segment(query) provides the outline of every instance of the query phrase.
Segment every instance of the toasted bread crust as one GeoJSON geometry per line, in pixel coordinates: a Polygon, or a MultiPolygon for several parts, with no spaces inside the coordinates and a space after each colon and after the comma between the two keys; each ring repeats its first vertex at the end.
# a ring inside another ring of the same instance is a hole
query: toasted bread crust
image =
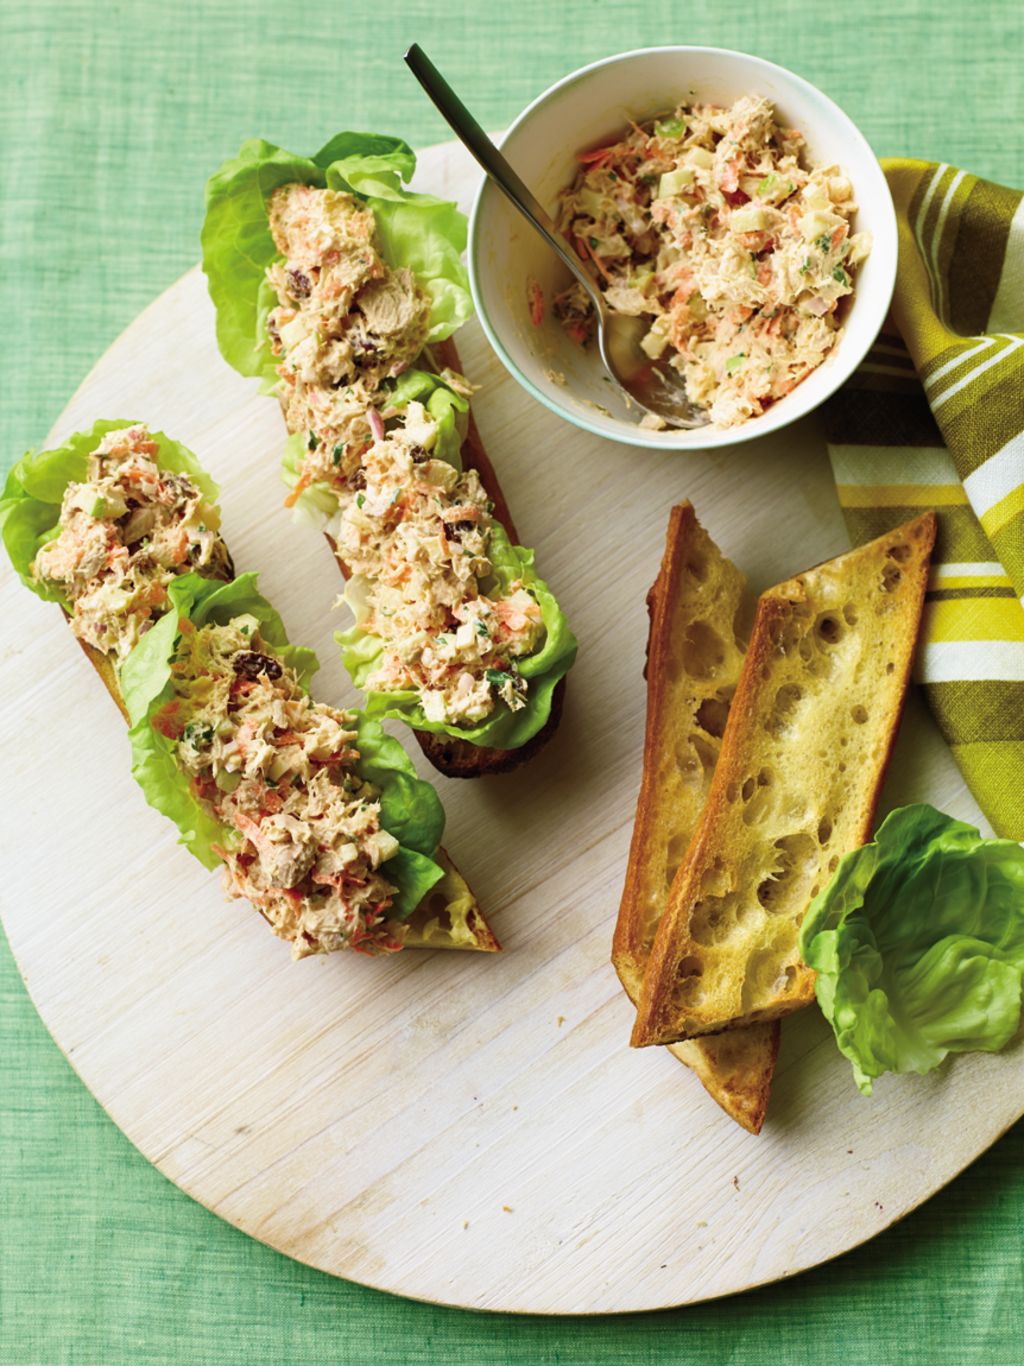
{"type": "Polygon", "coordinates": [[[841,856],[869,838],[906,691],[919,627],[936,522],[930,511],[870,543],[767,591],[759,602],[751,642],[730,713],[708,800],[686,862],[674,881],[646,969],[632,1042],[636,1046],[671,1042],[783,1016],[813,999],[814,973],[798,959],[797,937],[808,903],[826,882],[841,856]]]}
{"type": "MultiPolygon", "coordinates": [[[[414,729],[413,733],[423,752],[434,767],[447,777],[468,779],[509,772],[533,758],[546,744],[558,727],[565,693],[564,676],[553,691],[551,710],[545,725],[525,744],[515,749],[504,749],[475,745],[458,737],[414,729]]],[[[473,415],[470,411],[466,438],[462,446],[463,466],[476,471],[493,505],[493,516],[502,525],[512,544],[518,544],[518,534],[495,471],[485,449],[473,415]]],[[[454,342],[449,339],[432,345],[431,350],[440,367],[461,372],[461,363],[454,342]]],[[[350,570],[338,556],[336,543],[330,535],[324,533],[344,578],[350,578],[350,570]]]]}
{"type": "Polygon", "coordinates": [[[749,1133],[760,1134],[766,1116],[781,1037],[779,1020],[728,1029],[719,1034],[668,1045],[668,1052],[693,1070],[709,1094],[725,1113],[749,1133]]]}
{"type": "MultiPolygon", "coordinates": [[[[647,599],[650,620],[646,661],[647,705],[643,771],[627,871],[612,947],[612,962],[634,1006],[639,999],[644,969],[677,865],[682,862],[705,801],[719,750],[726,709],[742,668],[743,652],[735,640],[735,622],[742,603],[743,577],[722,555],[698,522],[690,502],[671,509],[663,560],[647,599]],[[716,651],[711,663],[701,657],[700,640],[716,651]]],[[[711,1096],[729,1116],[751,1133],[759,1133],[764,1121],[779,1042],[779,1025],[770,1023],[675,1045],[669,1051],[695,1072],[711,1096]]]]}

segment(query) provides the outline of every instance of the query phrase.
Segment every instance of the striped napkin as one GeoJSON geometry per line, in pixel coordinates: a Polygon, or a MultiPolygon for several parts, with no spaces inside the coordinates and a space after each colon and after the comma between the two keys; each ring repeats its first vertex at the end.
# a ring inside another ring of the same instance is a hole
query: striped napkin
{"type": "Polygon", "coordinates": [[[883,162],[896,207],[899,225],[899,273],[890,321],[859,370],[825,408],[828,447],[843,513],[854,543],[865,542],[930,506],[938,512],[939,526],[916,674],[967,782],[998,835],[1024,840],[1024,210],[1023,195],[943,164],[896,159],[883,162]]]}

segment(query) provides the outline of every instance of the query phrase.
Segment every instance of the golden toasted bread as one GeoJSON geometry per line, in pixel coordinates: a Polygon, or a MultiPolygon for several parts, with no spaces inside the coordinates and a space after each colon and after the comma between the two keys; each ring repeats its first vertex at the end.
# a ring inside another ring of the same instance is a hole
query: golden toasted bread
{"type": "Polygon", "coordinates": [[[780,1017],[805,1005],[813,998],[814,973],[799,958],[798,935],[808,904],[833,874],[841,856],[870,838],[877,800],[899,720],[918,632],[936,521],[931,511],[871,542],[763,593],[707,802],[687,858],[673,882],[644,976],[632,1042],[635,1046],[668,1043],[780,1017]]]}
{"type": "Polygon", "coordinates": [[[445,876],[426,896],[399,932],[406,948],[438,948],[498,952],[502,948],[486,921],[470,888],[443,846],[436,851],[434,858],[445,870],[445,876]]]}
{"type": "MultiPolygon", "coordinates": [[[[436,851],[435,860],[445,871],[445,875],[415,910],[399,932],[405,947],[468,950],[499,953],[501,946],[482,913],[471,890],[445,849],[441,847],[436,851]]],[[[130,721],[112,660],[89,644],[80,640],[80,645],[100,677],[126,723],[130,721]]]]}
{"type": "MultiPolygon", "coordinates": [[[[510,771],[529,760],[544,747],[558,726],[565,692],[565,677],[557,683],[552,696],[551,710],[545,725],[528,741],[516,749],[501,749],[475,745],[458,737],[418,730],[413,731],[418,743],[431,764],[449,778],[473,778],[510,771]]],[[[493,505],[492,513],[513,544],[518,544],[518,534],[492,464],[486,452],[473,416],[470,411],[467,432],[461,450],[464,469],[475,469],[493,505]]],[[[438,367],[460,371],[461,363],[454,343],[449,339],[433,345],[431,349],[438,367]]],[[[349,569],[337,555],[337,547],[331,536],[326,535],[344,578],[350,577],[349,569]]]]}
{"type": "MultiPolygon", "coordinates": [[[[639,1000],[644,969],[676,870],[682,862],[708,793],[732,696],[745,654],[737,639],[736,620],[741,608],[743,578],[699,524],[690,502],[672,508],[661,569],[647,599],[650,621],[647,651],[647,709],[643,771],[626,877],[612,948],[612,962],[633,1004],[639,1000]]],[[[778,1047],[779,1025],[770,1022],[736,1030],[712,1038],[674,1044],[669,1051],[694,1070],[715,1101],[744,1128],[756,1134],[762,1128],[778,1047]]]]}

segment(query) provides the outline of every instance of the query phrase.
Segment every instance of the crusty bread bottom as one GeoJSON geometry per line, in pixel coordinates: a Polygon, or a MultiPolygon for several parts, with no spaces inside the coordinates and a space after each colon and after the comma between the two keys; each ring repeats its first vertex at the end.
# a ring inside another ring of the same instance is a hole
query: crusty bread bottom
{"type": "Polygon", "coordinates": [[[880,788],[897,729],[918,634],[936,521],[931,511],[869,543],[768,590],[760,599],[748,652],[732,704],[708,800],[686,860],[674,880],[644,976],[633,1040],[635,1046],[667,1043],[786,1015],[813,1000],[815,974],[799,959],[799,929],[810,901],[827,883],[842,856],[870,838],[880,788]]]}
{"type": "MultiPolygon", "coordinates": [[[[708,794],[732,695],[745,654],[737,639],[737,619],[742,607],[743,577],[713,543],[687,502],[671,510],[661,570],[648,595],[647,706],[643,770],[626,878],[613,942],[612,961],[626,991],[635,1005],[639,999],[644,969],[675,873],[684,858],[708,794]]],[[[759,1133],[764,1120],[779,1042],[778,1025],[761,1025],[671,1047],[674,1056],[694,1070],[709,1093],[730,1116],[750,1132],[759,1133]]]]}

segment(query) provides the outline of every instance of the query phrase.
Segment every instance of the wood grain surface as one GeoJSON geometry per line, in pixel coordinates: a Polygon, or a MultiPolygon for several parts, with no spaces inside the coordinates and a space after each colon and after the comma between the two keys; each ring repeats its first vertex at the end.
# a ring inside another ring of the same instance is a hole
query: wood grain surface
{"type": "MultiPolygon", "coordinates": [[[[517,522],[582,641],[558,735],[533,763],[514,774],[467,784],[438,778],[406,738],[422,772],[435,780],[448,809],[447,843],[507,949],[501,956],[408,952],[377,962],[342,954],[295,963],[245,903],[224,901],[219,881],[176,845],[173,827],[145,804],[131,777],[124,724],[57,612],[3,573],[2,736],[8,776],[2,834],[4,924],[32,997],[53,1036],[112,1119],[165,1175],[220,1216],[285,1253],[341,1276],[416,1298],[477,1308],[554,1314],[662,1308],[789,1276],[874,1235],[946,1183],[1024,1111],[1020,1045],[997,1057],[966,1056],[927,1078],[886,1078],[863,1100],[815,1009],[787,1020],[769,1120],[758,1139],[732,1125],[664,1049],[629,1050],[632,1011],[607,960],[641,766],[646,591],[657,571],[670,504],[689,496],[703,523],[759,590],[847,546],[820,432],[814,421],[718,455],[671,455],[614,446],[578,432],[526,398],[469,324],[458,341],[469,375],[482,386],[475,412],[517,522]]],[[[96,366],[54,427],[51,443],[101,417],[141,418],[190,445],[222,486],[225,534],[239,570],[258,569],[294,640],[316,646],[324,666],[314,688],[327,701],[355,701],[330,636],[343,622],[337,574],[322,538],[288,520],[276,469],[285,434],[277,405],[220,361],[202,275],[193,270],[141,315],[96,366]]],[[[924,799],[977,824],[981,819],[930,719],[912,698],[882,804],[924,799]]],[[[446,146],[423,154],[417,184],[468,202],[476,180],[461,152],[446,146]]]]}

